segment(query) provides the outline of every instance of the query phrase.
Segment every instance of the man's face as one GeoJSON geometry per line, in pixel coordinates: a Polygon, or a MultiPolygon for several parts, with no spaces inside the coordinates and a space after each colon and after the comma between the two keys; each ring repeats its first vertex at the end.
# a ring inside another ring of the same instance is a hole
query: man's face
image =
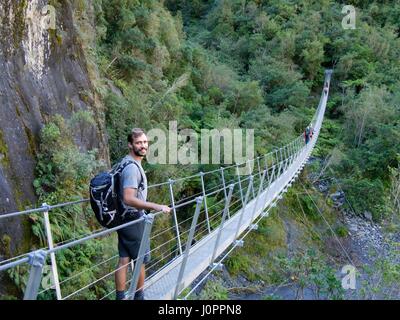
{"type": "Polygon", "coordinates": [[[138,137],[133,139],[133,143],[131,144],[132,148],[132,150],[136,156],[144,157],[146,155],[148,148],[148,142],[147,138],[145,134],[142,134],[142,135],[138,137]]]}

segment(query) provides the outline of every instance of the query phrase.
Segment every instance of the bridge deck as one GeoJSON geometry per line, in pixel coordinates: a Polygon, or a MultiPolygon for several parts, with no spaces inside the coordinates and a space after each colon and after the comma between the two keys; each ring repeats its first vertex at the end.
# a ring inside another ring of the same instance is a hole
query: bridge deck
{"type": "MultiPolygon", "coordinates": [[[[230,218],[226,220],[221,231],[215,257],[214,252],[220,228],[218,227],[191,247],[186,266],[178,289],[178,293],[189,286],[197,277],[213,263],[212,259],[219,256],[230,247],[241,234],[251,226],[258,217],[268,215],[267,209],[271,208],[276,201],[280,199],[280,195],[285,192],[297,175],[301,171],[309,157],[317,141],[323,121],[328,96],[328,92],[322,94],[316,114],[312,121],[314,128],[314,135],[310,142],[294,155],[300,143],[299,137],[291,144],[287,145],[286,157],[292,157],[281,173],[281,168],[279,168],[279,174],[270,185],[263,189],[259,196],[251,200],[246,206],[231,214],[230,218]]],[[[6,270],[28,262],[32,265],[24,299],[36,299],[39,287],[46,255],[62,250],[106,234],[116,230],[111,229],[102,231],[57,247],[50,250],[39,250],[32,252],[30,256],[0,266],[0,271],[6,270]]],[[[180,255],[145,280],[146,299],[161,299],[165,300],[175,298],[178,279],[184,256],[180,255]]],[[[5,215],[8,217],[40,211],[36,209],[5,215]]],[[[328,71],[325,78],[326,83],[330,83],[331,71],[328,71]]],[[[39,210],[47,213],[49,205],[39,210]]],[[[52,208],[70,205],[72,203],[66,203],[52,208]]],[[[74,292],[74,294],[88,287],[86,286],[74,292]]],[[[281,152],[281,161],[285,158],[281,152]]],[[[87,200],[79,200],[80,203],[87,200]]]]}
{"type": "MultiPolygon", "coordinates": [[[[318,114],[314,130],[314,137],[309,143],[279,177],[268,187],[261,193],[255,213],[256,198],[248,203],[243,213],[239,234],[245,231],[262,212],[270,207],[273,202],[292,180],[298,172],[302,169],[311,153],[318,137],[319,131],[321,127],[325,110],[327,97],[323,95],[320,102],[318,114]]],[[[216,242],[219,229],[215,229],[207,236],[193,246],[190,251],[179,292],[190,285],[198,276],[212,264],[212,258],[216,242]]],[[[179,256],[148,279],[145,284],[147,299],[173,299],[177,284],[178,277],[181,265],[183,260],[183,256],[179,256]]],[[[221,254],[236,240],[235,237],[242,209],[240,209],[232,215],[225,223],[221,233],[221,237],[218,246],[216,255],[217,257],[221,254]]],[[[326,78],[330,81],[330,73],[326,78]]]]}

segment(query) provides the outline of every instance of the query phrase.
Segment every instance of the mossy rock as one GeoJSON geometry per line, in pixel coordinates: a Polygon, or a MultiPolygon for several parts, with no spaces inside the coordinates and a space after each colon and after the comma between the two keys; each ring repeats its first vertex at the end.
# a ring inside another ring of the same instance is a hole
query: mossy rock
{"type": "Polygon", "coordinates": [[[6,234],[1,238],[1,242],[0,251],[4,256],[9,257],[11,254],[10,246],[12,241],[10,236],[7,234],[6,234]]]}
{"type": "Polygon", "coordinates": [[[0,131],[0,163],[4,166],[8,166],[9,164],[8,151],[8,147],[4,140],[3,134],[1,130],[0,131]]]}
{"type": "Polygon", "coordinates": [[[335,228],[335,234],[339,236],[340,237],[346,237],[349,233],[348,229],[344,226],[339,226],[335,228]]]}

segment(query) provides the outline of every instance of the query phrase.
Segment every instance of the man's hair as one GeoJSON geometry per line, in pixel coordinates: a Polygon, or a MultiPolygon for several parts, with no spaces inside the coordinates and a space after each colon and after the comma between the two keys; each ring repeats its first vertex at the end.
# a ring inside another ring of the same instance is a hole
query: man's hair
{"type": "Polygon", "coordinates": [[[140,128],[133,128],[129,134],[128,133],[127,139],[129,143],[133,143],[134,139],[135,139],[141,136],[146,133],[140,128]]]}

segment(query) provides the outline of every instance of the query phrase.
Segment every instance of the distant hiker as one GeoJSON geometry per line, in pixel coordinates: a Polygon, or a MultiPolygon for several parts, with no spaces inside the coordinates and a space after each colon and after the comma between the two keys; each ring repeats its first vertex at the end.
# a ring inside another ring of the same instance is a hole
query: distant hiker
{"type": "Polygon", "coordinates": [[[310,131],[309,136],[311,140],[313,137],[314,130],[312,126],[310,127],[310,131]]]}
{"type": "MultiPolygon", "coordinates": [[[[131,162],[122,170],[119,189],[120,191],[119,197],[123,200],[123,206],[128,210],[125,216],[125,223],[134,220],[141,218],[145,214],[145,210],[161,211],[165,213],[170,213],[171,209],[167,206],[153,203],[146,201],[147,195],[147,179],[141,163],[147,152],[148,148],[148,141],[146,135],[142,129],[135,128],[128,135],[128,142],[129,154],[122,159],[121,164],[125,162],[131,162]]],[[[119,261],[117,269],[115,273],[116,293],[116,300],[122,300],[125,298],[125,294],[128,265],[131,260],[137,260],[145,223],[143,221],[118,230],[118,241],[119,261]]],[[[150,249],[148,245],[141,269],[136,292],[134,298],[136,300],[144,300],[144,293],[143,289],[145,277],[145,264],[149,262],[150,258],[150,249]]]]}
{"type": "Polygon", "coordinates": [[[325,85],[324,90],[324,94],[327,95],[328,91],[328,82],[326,82],[325,85]]]}
{"type": "Polygon", "coordinates": [[[304,132],[304,136],[305,142],[307,145],[310,139],[310,128],[308,125],[304,132]]]}

